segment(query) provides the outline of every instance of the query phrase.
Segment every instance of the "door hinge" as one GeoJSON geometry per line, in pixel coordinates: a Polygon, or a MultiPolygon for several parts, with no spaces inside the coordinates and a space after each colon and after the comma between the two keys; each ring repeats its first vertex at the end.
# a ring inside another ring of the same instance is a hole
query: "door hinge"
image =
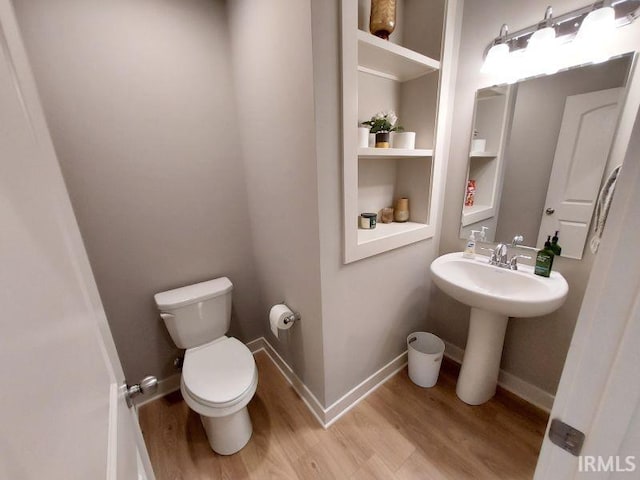
{"type": "Polygon", "coordinates": [[[575,456],[579,455],[585,439],[585,434],[571,426],[563,422],[559,419],[553,419],[549,431],[549,437],[552,442],[553,443],[563,449],[575,456]]]}

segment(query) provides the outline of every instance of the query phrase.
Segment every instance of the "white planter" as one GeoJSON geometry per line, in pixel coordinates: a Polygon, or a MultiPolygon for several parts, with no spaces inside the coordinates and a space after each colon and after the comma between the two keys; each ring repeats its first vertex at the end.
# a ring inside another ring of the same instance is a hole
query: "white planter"
{"type": "Polygon", "coordinates": [[[416,132],[392,132],[391,137],[391,147],[401,149],[415,149],[415,144],[416,132]]]}
{"type": "Polygon", "coordinates": [[[365,148],[369,147],[369,128],[362,127],[358,127],[358,147],[361,148],[365,148]]]}
{"type": "Polygon", "coordinates": [[[474,152],[485,152],[486,150],[486,139],[474,139],[472,140],[471,151],[474,152]]]}

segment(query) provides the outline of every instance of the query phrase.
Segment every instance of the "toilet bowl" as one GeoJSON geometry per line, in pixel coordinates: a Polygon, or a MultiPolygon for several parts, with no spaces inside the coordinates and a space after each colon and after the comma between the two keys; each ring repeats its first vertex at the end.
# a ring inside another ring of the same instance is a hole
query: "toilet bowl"
{"type": "Polygon", "coordinates": [[[223,277],[208,281],[159,293],[154,296],[160,314],[175,344],[185,350],[181,382],[181,393],[188,406],[200,416],[210,447],[220,455],[229,455],[237,452],[247,444],[252,434],[252,425],[247,406],[257,389],[258,373],[253,355],[245,345],[235,338],[224,336],[230,325],[232,284],[228,278],[223,277]]]}
{"type": "Polygon", "coordinates": [[[258,373],[253,356],[246,346],[234,338],[223,337],[208,344],[186,350],[181,381],[181,393],[188,406],[200,415],[211,449],[222,455],[229,455],[235,453],[244,447],[252,435],[252,426],[247,407],[257,388],[258,373]]]}

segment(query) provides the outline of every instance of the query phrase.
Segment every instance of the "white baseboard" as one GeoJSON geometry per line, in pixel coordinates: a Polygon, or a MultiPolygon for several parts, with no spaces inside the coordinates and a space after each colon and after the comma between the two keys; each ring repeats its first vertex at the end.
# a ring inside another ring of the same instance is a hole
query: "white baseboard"
{"type": "MultiPolygon", "coordinates": [[[[503,370],[500,370],[498,381],[499,386],[548,413],[550,413],[555,397],[555,396],[503,370]]],[[[464,354],[464,350],[455,345],[445,341],[445,356],[456,363],[461,364],[464,354]]]]}
{"type": "Polygon", "coordinates": [[[246,344],[253,353],[264,350],[305,403],[311,412],[323,428],[327,428],[381,385],[393,375],[403,368],[407,362],[407,351],[404,352],[367,378],[325,409],[321,403],[265,338],[262,337],[246,344]]]}
{"type": "Polygon", "coordinates": [[[407,350],[399,355],[363,381],[325,409],[325,428],[327,428],[355,406],[387,381],[391,377],[404,368],[407,364],[407,350]]]}
{"type": "Polygon", "coordinates": [[[299,377],[295,373],[292,369],[264,337],[261,337],[247,344],[247,345],[254,354],[262,350],[264,351],[301,398],[314,416],[321,425],[326,429],[325,420],[325,411],[320,402],[299,377]]]}

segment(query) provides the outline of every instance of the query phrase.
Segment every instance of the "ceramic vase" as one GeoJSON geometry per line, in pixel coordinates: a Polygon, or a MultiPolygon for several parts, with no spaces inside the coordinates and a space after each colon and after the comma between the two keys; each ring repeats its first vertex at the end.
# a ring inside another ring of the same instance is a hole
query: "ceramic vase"
{"type": "Polygon", "coordinates": [[[371,5],[371,9],[369,29],[371,33],[388,41],[390,34],[394,31],[396,24],[396,0],[372,0],[371,5]]]}
{"type": "Polygon", "coordinates": [[[398,199],[395,205],[394,212],[394,218],[395,222],[403,223],[409,221],[409,198],[403,197],[398,199]]]}

